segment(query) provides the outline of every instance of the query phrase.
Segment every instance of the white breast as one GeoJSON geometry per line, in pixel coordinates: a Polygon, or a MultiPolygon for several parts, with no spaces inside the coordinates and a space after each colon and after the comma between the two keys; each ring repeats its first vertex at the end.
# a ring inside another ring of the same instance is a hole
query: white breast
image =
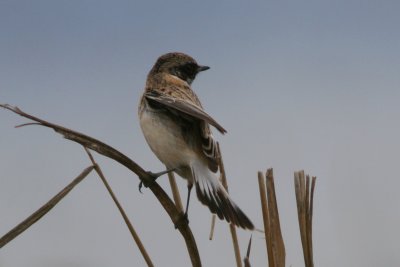
{"type": "Polygon", "coordinates": [[[196,159],[196,153],[187,145],[182,136],[180,127],[167,116],[160,112],[145,109],[140,116],[140,124],[146,140],[154,154],[169,168],[176,168],[182,166],[191,166],[191,162],[196,159]]]}

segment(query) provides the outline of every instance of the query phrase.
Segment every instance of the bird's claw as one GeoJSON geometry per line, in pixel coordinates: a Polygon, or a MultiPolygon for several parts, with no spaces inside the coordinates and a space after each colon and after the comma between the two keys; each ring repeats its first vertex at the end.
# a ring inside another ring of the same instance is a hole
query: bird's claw
{"type": "MultiPolygon", "coordinates": [[[[150,184],[146,181],[145,183],[144,180],[141,180],[138,187],[140,193],[144,193],[142,191],[143,186],[147,188],[149,185],[150,184]]],[[[155,180],[156,179],[152,176],[151,175],[152,179],[151,183],[153,183],[155,180]]]]}
{"type": "Polygon", "coordinates": [[[143,194],[143,192],[141,190],[143,186],[143,181],[140,181],[139,186],[138,185],[139,192],[143,194]]]}

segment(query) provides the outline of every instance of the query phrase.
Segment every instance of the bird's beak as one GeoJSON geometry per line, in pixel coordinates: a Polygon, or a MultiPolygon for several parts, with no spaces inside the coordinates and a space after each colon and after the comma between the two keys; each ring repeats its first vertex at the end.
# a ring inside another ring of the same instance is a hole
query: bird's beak
{"type": "Polygon", "coordinates": [[[204,71],[210,69],[210,67],[206,66],[198,66],[197,71],[198,72],[204,71]]]}

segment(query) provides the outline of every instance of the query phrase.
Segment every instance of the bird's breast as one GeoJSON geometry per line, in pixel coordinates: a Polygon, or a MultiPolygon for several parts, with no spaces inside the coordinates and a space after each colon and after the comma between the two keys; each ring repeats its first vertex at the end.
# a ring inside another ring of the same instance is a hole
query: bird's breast
{"type": "Polygon", "coordinates": [[[183,137],[181,127],[172,118],[161,111],[151,109],[149,106],[140,112],[140,124],[145,138],[151,149],[159,159],[161,161],[169,168],[178,168],[182,166],[190,166],[192,161],[197,158],[196,152],[189,146],[183,137]]]}

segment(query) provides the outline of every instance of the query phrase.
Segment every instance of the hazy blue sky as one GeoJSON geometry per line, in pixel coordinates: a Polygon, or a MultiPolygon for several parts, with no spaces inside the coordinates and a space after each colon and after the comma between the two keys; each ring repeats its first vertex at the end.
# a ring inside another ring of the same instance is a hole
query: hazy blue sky
{"type": "MultiPolygon", "coordinates": [[[[293,172],[300,169],[318,177],[315,199],[314,236],[315,265],[352,267],[399,266],[400,214],[399,208],[400,112],[400,1],[394,1],[129,1],[35,1],[1,0],[0,5],[0,102],[15,105],[30,113],[91,135],[121,150],[148,170],[159,171],[163,168],[146,144],[138,125],[137,104],[143,89],[147,73],[159,55],[172,51],[186,52],[211,69],[199,75],[193,86],[207,111],[229,131],[225,136],[215,134],[221,144],[232,197],[260,229],[262,224],[256,172],[273,166],[288,266],[303,266],[293,184],[293,172]]],[[[48,215],[0,251],[0,267],[86,266],[146,266],[118,212],[97,176],[91,175],[48,215]]],[[[90,164],[81,147],[61,138],[48,129],[33,127],[18,129],[12,127],[27,121],[0,109],[0,236],[5,233],[40,206],[90,164]]],[[[190,262],[182,239],[150,191],[137,192],[138,179],[123,167],[100,156],[95,155],[138,231],[156,266],[189,266],[190,262]]],[[[189,218],[205,266],[235,266],[227,223],[218,221],[214,242],[207,241],[211,214],[193,197],[189,218]]],[[[266,266],[265,240],[255,232],[251,259],[254,266],[266,266]]],[[[251,233],[239,230],[241,249],[243,253],[251,233]]],[[[184,200],[186,195],[186,182],[178,179],[184,200]]],[[[159,183],[168,191],[167,179],[161,178],[159,183]]]]}

